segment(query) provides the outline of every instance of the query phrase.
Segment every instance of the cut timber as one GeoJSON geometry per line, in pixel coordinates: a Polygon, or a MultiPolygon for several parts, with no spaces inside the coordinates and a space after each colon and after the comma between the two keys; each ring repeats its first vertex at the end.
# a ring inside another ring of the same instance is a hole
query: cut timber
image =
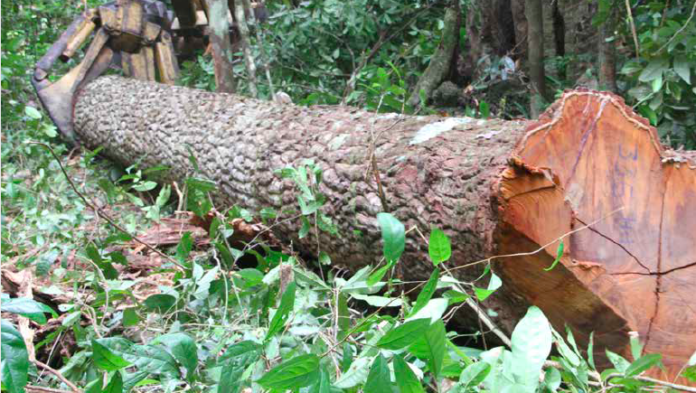
{"type": "MultiPolygon", "coordinates": [[[[170,179],[181,179],[190,174],[189,147],[194,151],[202,174],[218,184],[218,208],[235,204],[256,210],[267,206],[280,211],[297,207],[294,185],[277,177],[272,171],[312,159],[324,170],[321,190],[328,198],[324,211],[338,227],[340,237],[321,233],[319,242],[334,262],[353,270],[380,260],[381,243],[376,214],[388,209],[409,227],[417,226],[426,233],[431,225],[442,228],[452,239],[453,251],[450,267],[460,280],[474,280],[483,268],[481,264],[463,268],[471,262],[502,254],[525,253],[517,256],[496,259],[494,269],[504,277],[504,287],[483,304],[499,313],[495,321],[509,333],[530,302],[540,306],[559,331],[567,322],[585,349],[589,333],[595,332],[595,358],[602,360],[605,347],[629,357],[628,332],[637,331],[650,353],[663,353],[669,377],[674,377],[696,347],[696,312],[690,298],[696,287],[696,167],[693,154],[668,151],[658,143],[656,131],[629,110],[617,96],[594,92],[568,92],[537,122],[425,117],[375,114],[348,107],[298,107],[114,77],[103,77],[86,86],[75,105],[75,131],[88,147],[104,146],[104,154],[126,165],[139,161],[141,166],[167,165],[170,179]],[[565,255],[552,271],[542,270],[554,261],[559,238],[564,237],[565,255]],[[380,196],[376,173],[384,193],[380,196]]],[[[415,236],[408,239],[400,265],[402,275],[410,280],[426,279],[432,269],[424,242],[415,236]]],[[[312,235],[298,240],[300,221],[285,220],[273,227],[275,235],[306,252],[316,252],[317,239],[312,235]]],[[[475,320],[475,315],[462,309],[458,314],[462,321],[475,320]]]]}

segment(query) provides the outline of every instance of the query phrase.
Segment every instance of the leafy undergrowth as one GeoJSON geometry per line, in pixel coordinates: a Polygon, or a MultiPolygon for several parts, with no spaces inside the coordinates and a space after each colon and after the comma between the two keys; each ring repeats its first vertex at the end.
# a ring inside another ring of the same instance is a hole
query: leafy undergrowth
{"type": "MultiPolygon", "coordinates": [[[[286,245],[278,243],[269,232],[275,222],[289,218],[266,208],[257,214],[235,207],[223,213],[216,210],[209,195],[214,185],[192,174],[184,184],[159,187],[134,166],[122,172],[104,162],[94,162],[94,153],[52,157],[49,145],[21,144],[31,149],[27,154],[46,158],[45,167],[21,176],[22,161],[10,159],[10,169],[3,172],[3,293],[2,352],[3,389],[9,392],[34,391],[42,386],[69,391],[102,392],[160,392],[189,391],[210,392],[305,391],[309,392],[536,391],[638,391],[653,383],[640,375],[649,368],[660,365],[660,355],[641,355],[639,339],[633,339],[633,362],[608,352],[614,368],[600,372],[595,367],[590,348],[578,348],[570,331],[563,336],[553,330],[541,310],[532,306],[513,332],[509,346],[484,350],[457,345],[457,332],[447,330],[445,321],[455,312],[485,312],[485,301],[502,283],[488,268],[487,287],[461,282],[448,273],[447,262],[452,252],[445,233],[433,227],[427,239],[433,272],[428,281],[405,283],[392,276],[410,232],[391,214],[380,213],[384,258],[348,277],[321,254],[318,261],[304,261],[286,245]],[[28,347],[23,338],[35,336],[28,347]],[[113,183],[108,175],[119,176],[113,183]]],[[[312,236],[314,230],[334,231],[329,218],[321,214],[323,197],[317,192],[322,171],[310,162],[300,168],[284,168],[277,173],[296,182],[300,214],[289,217],[305,224],[299,236],[312,236]]],[[[696,368],[692,365],[683,374],[693,378],[696,368]]],[[[46,125],[40,114],[31,120],[46,125]]]]}

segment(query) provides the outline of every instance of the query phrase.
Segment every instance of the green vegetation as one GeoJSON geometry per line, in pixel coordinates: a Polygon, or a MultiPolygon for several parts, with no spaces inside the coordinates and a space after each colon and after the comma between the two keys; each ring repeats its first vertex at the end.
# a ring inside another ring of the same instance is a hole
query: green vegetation
{"type": "MultiPolygon", "coordinates": [[[[434,391],[469,392],[637,392],[653,383],[640,374],[661,364],[659,354],[641,355],[639,340],[634,339],[632,360],[608,353],[614,368],[598,371],[591,356],[593,348],[578,348],[571,332],[555,332],[539,308],[531,307],[515,329],[509,345],[483,350],[481,334],[461,335],[447,321],[463,306],[485,311],[485,299],[503,284],[490,269],[476,282],[460,282],[447,272],[452,246],[443,231],[431,227],[427,244],[434,271],[428,281],[404,283],[394,275],[407,237],[425,243],[424,228],[407,228],[389,213],[379,214],[384,258],[350,276],[333,268],[327,255],[319,253],[317,260],[303,260],[286,245],[271,244],[263,235],[238,248],[227,241],[235,232],[234,220],[269,225],[290,218],[303,222],[299,237],[314,236],[320,230],[339,237],[335,223],[322,210],[324,198],[318,190],[323,171],[311,161],[298,168],[278,168],[277,175],[295,181],[297,194],[297,215],[265,209],[254,213],[237,207],[218,212],[208,194],[216,186],[194,174],[178,189],[152,181],[163,168],[120,168],[98,157],[98,151],[73,150],[60,141],[55,127],[40,107],[28,81],[35,63],[82,7],[82,1],[2,1],[2,266],[32,271],[35,286],[56,304],[2,295],[2,392],[23,392],[26,384],[70,391],[72,387],[29,359],[29,350],[83,392],[209,392],[270,391],[337,392],[434,391]],[[183,209],[208,222],[207,245],[196,244],[192,233],[183,234],[172,247],[162,246],[156,263],[133,267],[127,251],[137,245],[132,234],[140,234],[183,209]],[[17,316],[27,317],[41,335],[32,348],[26,348],[17,316]],[[102,218],[100,214],[111,216],[119,228],[102,218]]],[[[306,1],[296,7],[289,2],[268,2],[272,17],[264,30],[265,44],[275,85],[301,104],[336,104],[342,101],[376,111],[411,112],[418,110],[407,105],[409,86],[413,86],[436,49],[444,27],[442,8],[423,1],[306,1]],[[373,56],[367,56],[380,39],[386,40],[373,56]],[[345,88],[354,73],[355,89],[345,88]]],[[[696,147],[696,92],[691,75],[696,59],[696,24],[688,1],[674,1],[666,8],[663,2],[641,2],[632,10],[640,52],[620,60],[619,91],[675,146],[696,147]]],[[[197,62],[184,63],[181,84],[214,89],[212,60],[199,55],[197,62]]],[[[492,110],[486,101],[460,109],[470,115],[512,117],[526,110],[526,105],[515,106],[503,97],[492,110]]],[[[503,79],[500,56],[472,85],[480,93],[503,79]]],[[[630,24],[621,22],[614,39],[632,42],[630,24]]],[[[681,374],[696,382],[696,354],[681,374]]],[[[556,91],[569,86],[569,81],[548,78],[556,91]]],[[[615,6],[611,0],[601,0],[599,9],[615,6]]],[[[269,91],[261,86],[261,96],[268,98],[269,91]]]]}

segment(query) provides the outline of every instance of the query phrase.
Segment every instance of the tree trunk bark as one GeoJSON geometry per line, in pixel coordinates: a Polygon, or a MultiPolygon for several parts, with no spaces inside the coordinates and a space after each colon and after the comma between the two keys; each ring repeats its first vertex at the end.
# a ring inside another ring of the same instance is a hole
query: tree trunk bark
{"type": "MultiPolygon", "coordinates": [[[[298,237],[300,221],[285,220],[272,227],[276,235],[301,250],[317,253],[317,244],[338,264],[353,270],[380,260],[381,244],[376,215],[383,210],[383,195],[391,210],[405,225],[427,231],[432,224],[449,234],[453,247],[450,269],[460,280],[474,282],[484,265],[470,263],[502,254],[517,254],[492,260],[505,285],[483,304],[498,313],[495,322],[508,333],[529,302],[539,306],[559,331],[568,323],[583,348],[594,331],[595,360],[602,361],[605,348],[629,356],[629,331],[638,331],[648,353],[662,353],[669,378],[674,377],[696,347],[696,314],[691,300],[696,287],[696,154],[668,151],[659,144],[657,132],[613,94],[588,91],[568,92],[536,122],[427,117],[375,114],[348,107],[300,107],[113,77],[101,77],[83,89],[75,105],[75,131],[88,148],[103,146],[106,156],[127,165],[137,161],[143,166],[167,165],[169,179],[182,179],[192,172],[188,146],[195,152],[200,172],[216,183],[219,206],[236,204],[256,211],[268,206],[280,211],[298,208],[293,184],[274,175],[274,170],[313,159],[324,171],[320,190],[328,200],[322,211],[333,220],[341,236],[298,237]],[[559,264],[547,272],[554,259],[561,238],[566,248],[559,264]],[[379,175],[382,193],[375,182],[373,163],[379,175]]],[[[409,236],[400,262],[409,280],[425,280],[431,271],[426,244],[415,236],[409,236]]],[[[460,310],[462,320],[475,320],[475,316],[460,310]]]]}
{"type": "Polygon", "coordinates": [[[444,27],[442,34],[442,39],[436,52],[432,57],[428,66],[416,85],[409,100],[409,104],[414,106],[419,105],[426,105],[426,102],[422,102],[421,95],[429,99],[436,88],[449,77],[455,63],[457,50],[459,43],[461,20],[461,13],[459,1],[453,1],[451,6],[445,10],[444,27]]]}
{"type": "Polygon", "coordinates": [[[525,7],[525,11],[528,29],[528,64],[530,77],[534,91],[531,92],[532,96],[530,102],[531,112],[532,118],[537,118],[540,113],[541,105],[546,96],[545,76],[544,67],[544,46],[543,13],[542,0],[526,0],[525,7]]]}
{"type": "Polygon", "coordinates": [[[616,77],[616,45],[614,32],[616,27],[617,17],[616,10],[612,7],[607,18],[602,24],[599,29],[598,41],[599,51],[599,87],[604,90],[608,90],[613,92],[617,92],[616,77]]]}
{"type": "Polygon", "coordinates": [[[216,86],[218,92],[230,93],[234,93],[236,89],[236,82],[234,76],[232,60],[233,56],[232,46],[229,35],[229,31],[230,25],[228,19],[228,4],[226,0],[205,0],[209,10],[208,14],[210,30],[209,37],[212,48],[216,86]]]}

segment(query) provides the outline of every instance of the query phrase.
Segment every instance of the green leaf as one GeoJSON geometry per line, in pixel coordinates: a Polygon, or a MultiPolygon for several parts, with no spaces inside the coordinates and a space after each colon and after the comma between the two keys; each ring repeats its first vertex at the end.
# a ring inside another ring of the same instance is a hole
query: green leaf
{"type": "Polygon", "coordinates": [[[498,276],[491,272],[491,276],[488,287],[489,288],[485,289],[474,287],[474,291],[479,301],[484,301],[499,288],[502,286],[502,281],[498,276]]]}
{"type": "Polygon", "coordinates": [[[391,392],[391,387],[390,372],[387,364],[387,360],[380,354],[375,359],[371,367],[363,389],[364,393],[378,393],[391,392]]]}
{"type": "Polygon", "coordinates": [[[121,372],[116,371],[112,376],[109,382],[105,388],[100,392],[107,393],[123,393],[123,381],[121,372]]]}
{"type": "Polygon", "coordinates": [[[35,322],[42,324],[47,322],[46,318],[44,314],[47,313],[51,314],[53,317],[57,317],[57,313],[50,307],[44,304],[40,303],[28,298],[8,298],[3,299],[1,308],[3,312],[8,312],[21,315],[30,319],[35,322]]]}
{"type": "Polygon", "coordinates": [[[630,337],[630,344],[631,354],[634,361],[640,358],[642,353],[643,353],[643,345],[641,344],[639,336],[636,334],[631,334],[630,337]]]}
{"type": "Polygon", "coordinates": [[[40,111],[35,108],[31,106],[25,106],[25,115],[29,117],[30,119],[37,120],[42,118],[42,115],[40,111]]]}
{"type": "Polygon", "coordinates": [[[410,352],[417,356],[424,355],[427,360],[429,368],[437,379],[440,375],[445,355],[446,335],[446,331],[442,320],[438,320],[430,326],[422,339],[417,341],[408,348],[410,352]]]}
{"type": "Polygon", "coordinates": [[[424,390],[420,382],[406,361],[402,357],[397,355],[394,358],[393,362],[394,372],[397,384],[401,393],[424,393],[424,390]]]}
{"type": "Polygon", "coordinates": [[[396,350],[406,347],[416,341],[430,325],[430,319],[417,319],[405,323],[395,328],[390,330],[377,342],[376,346],[387,349],[396,350]]]}
{"type": "Polygon", "coordinates": [[[447,309],[449,305],[449,300],[441,298],[435,298],[437,299],[432,299],[420,310],[408,318],[408,320],[412,320],[424,318],[428,318],[433,322],[440,319],[447,309]]]}
{"type": "Polygon", "coordinates": [[[560,387],[562,380],[561,373],[555,367],[551,367],[545,370],[544,384],[546,385],[546,388],[552,392],[554,392],[560,387]]]}
{"type": "Polygon", "coordinates": [[[24,393],[24,388],[28,381],[28,374],[29,364],[28,353],[23,339],[20,333],[10,322],[2,319],[0,329],[1,333],[0,346],[1,369],[2,383],[9,393],[24,393]]]}
{"type": "Polygon", "coordinates": [[[523,319],[518,323],[513,332],[511,337],[512,345],[512,371],[515,381],[533,390],[538,386],[540,373],[544,363],[551,352],[553,337],[550,324],[544,314],[538,307],[532,306],[528,310],[523,319]]]}
{"type": "Polygon", "coordinates": [[[280,306],[273,317],[264,341],[267,341],[279,332],[283,330],[291,312],[293,310],[295,301],[296,284],[293,280],[287,287],[281,298],[280,306]]]}
{"type": "Polygon", "coordinates": [[[401,307],[403,303],[400,298],[392,298],[380,296],[375,296],[355,294],[351,294],[351,297],[367,302],[370,305],[374,307],[401,307]]]}
{"type": "Polygon", "coordinates": [[[655,58],[650,61],[648,65],[644,68],[639,77],[640,82],[650,82],[658,78],[661,78],[664,71],[666,71],[669,67],[669,61],[664,58],[655,58]]]}
{"type": "Polygon", "coordinates": [[[289,390],[295,390],[313,384],[319,376],[319,357],[313,354],[308,354],[295,357],[278,365],[263,376],[257,383],[266,389],[289,390]]]}
{"type": "Polygon", "coordinates": [[[681,77],[687,84],[691,85],[690,76],[690,63],[687,58],[683,56],[679,56],[674,59],[674,70],[680,78],[681,77]]]}
{"type": "Polygon", "coordinates": [[[317,381],[310,390],[310,393],[331,393],[331,382],[329,374],[325,368],[320,369],[320,375],[317,381]]]}
{"type": "Polygon", "coordinates": [[[377,218],[381,228],[383,243],[383,252],[385,259],[389,262],[394,262],[398,260],[403,252],[405,247],[405,229],[403,224],[392,215],[388,213],[378,213],[377,218]]]}
{"type": "Polygon", "coordinates": [[[465,391],[469,388],[478,386],[487,377],[491,370],[491,365],[483,361],[479,361],[470,365],[463,370],[460,376],[459,381],[463,391],[465,391]]]}
{"type": "Polygon", "coordinates": [[[138,315],[135,307],[130,307],[123,310],[123,326],[126,327],[131,327],[136,325],[139,323],[140,319],[138,315]]]}
{"type": "Polygon", "coordinates": [[[243,341],[233,345],[226,350],[222,357],[217,361],[223,365],[218,388],[218,392],[229,392],[234,393],[239,392],[245,381],[242,379],[245,369],[256,361],[259,357],[261,350],[261,346],[255,342],[249,341],[243,341]]]}
{"type": "Polygon", "coordinates": [[[157,311],[161,313],[165,312],[171,309],[176,303],[176,299],[174,296],[167,294],[157,294],[149,296],[143,303],[143,305],[146,309],[157,311]]]}
{"type": "Polygon", "coordinates": [[[434,228],[431,232],[428,245],[429,249],[429,255],[434,265],[438,266],[437,265],[448,260],[451,256],[451,247],[450,240],[444,232],[438,228],[434,228]]]}
{"type": "Polygon", "coordinates": [[[185,232],[182,237],[177,247],[176,252],[176,259],[181,263],[185,263],[193,247],[193,240],[190,232],[185,232]]]}
{"type": "Polygon", "coordinates": [[[648,354],[641,357],[635,361],[626,369],[624,373],[627,377],[631,377],[636,376],[647,370],[652,367],[657,365],[661,362],[662,356],[659,354],[648,354]]]}
{"type": "Polygon", "coordinates": [[[408,316],[416,315],[415,314],[428,304],[437,288],[439,277],[440,269],[435,269],[431,274],[428,280],[419,294],[413,307],[408,316]]]}
{"type": "Polygon", "coordinates": [[[153,344],[160,344],[164,345],[180,364],[183,365],[187,372],[186,376],[188,380],[193,376],[198,362],[197,351],[197,346],[191,337],[183,333],[173,333],[160,336],[154,340],[153,344]]]}
{"type": "Polygon", "coordinates": [[[132,364],[121,356],[114,353],[107,347],[103,345],[97,340],[92,339],[93,362],[97,368],[107,371],[114,371],[119,370],[132,364]]]}
{"type": "Polygon", "coordinates": [[[557,254],[555,259],[553,263],[548,267],[543,270],[547,271],[551,271],[558,263],[563,255],[564,251],[564,242],[561,240],[557,249],[557,254]]]}
{"type": "Polygon", "coordinates": [[[340,389],[350,389],[364,382],[367,378],[369,372],[370,358],[366,357],[358,357],[350,366],[347,371],[343,373],[339,379],[335,381],[334,386],[340,389]]]}
{"type": "Polygon", "coordinates": [[[390,269],[394,266],[396,262],[395,261],[391,261],[386,264],[377,270],[369,276],[366,282],[368,286],[373,286],[381,280],[387,272],[390,269]]]}
{"type": "Polygon", "coordinates": [[[609,360],[619,372],[624,373],[629,368],[630,364],[626,359],[619,355],[606,349],[606,355],[609,360]]]}

